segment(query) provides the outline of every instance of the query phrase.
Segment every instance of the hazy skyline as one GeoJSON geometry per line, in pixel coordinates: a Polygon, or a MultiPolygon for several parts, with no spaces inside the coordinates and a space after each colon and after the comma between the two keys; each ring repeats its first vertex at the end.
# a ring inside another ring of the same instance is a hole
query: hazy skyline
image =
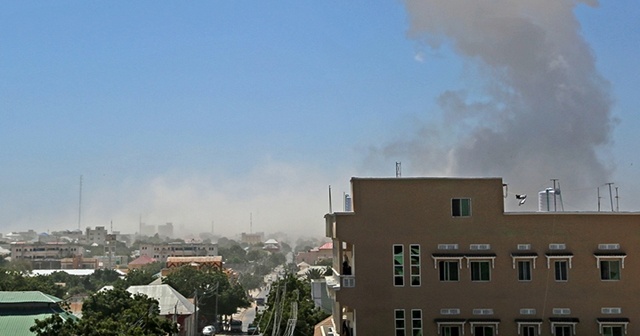
{"type": "MultiPolygon", "coordinates": [[[[597,187],[612,181],[620,188],[620,210],[640,210],[640,175],[637,151],[640,97],[634,91],[640,84],[639,48],[640,10],[631,0],[602,2],[590,1],[480,1],[472,8],[458,0],[445,2],[425,1],[287,3],[237,2],[158,3],[154,2],[0,2],[0,160],[0,231],[75,229],[78,221],[79,178],[83,175],[82,226],[114,226],[115,231],[134,232],[140,219],[151,226],[168,222],[192,232],[209,231],[213,220],[217,234],[230,235],[249,231],[249,217],[252,212],[254,231],[323,235],[323,215],[328,211],[327,188],[332,184],[334,209],[340,209],[351,176],[395,176],[395,161],[403,162],[403,176],[503,176],[513,191],[533,196],[557,177],[562,185],[566,210],[595,210],[597,187]]],[[[602,205],[608,209],[608,193],[602,205]]]]}

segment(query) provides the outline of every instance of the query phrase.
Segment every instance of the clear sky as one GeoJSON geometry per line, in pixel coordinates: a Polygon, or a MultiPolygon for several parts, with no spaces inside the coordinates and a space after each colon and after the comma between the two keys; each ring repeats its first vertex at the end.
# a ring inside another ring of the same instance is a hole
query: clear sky
{"type": "MultiPolygon", "coordinates": [[[[332,185],[334,210],[342,208],[342,197],[352,176],[395,176],[395,161],[403,163],[403,176],[502,176],[515,192],[533,195],[559,177],[568,210],[594,209],[597,187],[613,181],[619,188],[621,210],[640,210],[640,164],[638,107],[640,103],[640,8],[634,0],[604,1],[595,7],[592,1],[480,0],[469,10],[468,1],[453,0],[442,6],[436,1],[209,1],[175,2],[139,1],[0,1],[0,231],[73,229],[78,227],[80,175],[83,181],[81,227],[113,224],[115,231],[136,232],[139,219],[148,224],[171,222],[183,232],[213,231],[227,236],[249,231],[251,215],[254,231],[288,231],[296,234],[323,235],[323,216],[328,210],[328,185],[332,185]]],[[[603,203],[609,209],[608,190],[603,203]]]]}

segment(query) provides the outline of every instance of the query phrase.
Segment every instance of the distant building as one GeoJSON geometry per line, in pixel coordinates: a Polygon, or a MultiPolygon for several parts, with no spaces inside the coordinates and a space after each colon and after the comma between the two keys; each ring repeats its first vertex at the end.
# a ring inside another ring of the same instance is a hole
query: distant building
{"type": "Polygon", "coordinates": [[[157,230],[158,235],[161,237],[168,238],[172,238],[174,234],[174,229],[173,224],[169,222],[163,225],[158,225],[157,230]]]}
{"type": "Polygon", "coordinates": [[[11,232],[4,237],[8,240],[13,241],[27,241],[32,242],[37,241],[38,237],[38,233],[33,230],[29,230],[25,232],[11,232]]]}
{"type": "Polygon", "coordinates": [[[276,252],[280,250],[280,243],[274,239],[270,239],[265,242],[264,243],[263,249],[272,252],[276,252]]]}
{"type": "Polygon", "coordinates": [[[59,243],[36,243],[14,242],[10,244],[12,260],[16,260],[39,261],[47,259],[55,259],[70,258],[75,256],[84,254],[84,249],[79,244],[59,243]]]}
{"type": "Polygon", "coordinates": [[[305,252],[299,252],[296,256],[295,260],[296,264],[303,262],[305,262],[311,265],[315,265],[319,261],[327,259],[331,259],[333,255],[333,246],[332,242],[328,242],[319,247],[317,247],[305,252]]]}
{"type": "Polygon", "coordinates": [[[79,229],[74,229],[76,230],[71,230],[55,231],[51,233],[51,236],[53,236],[62,241],[68,240],[70,242],[77,243],[81,241],[85,238],[84,233],[83,231],[79,229]]]}
{"type": "Polygon", "coordinates": [[[80,255],[70,258],[62,258],[60,261],[61,269],[99,269],[99,264],[97,258],[84,258],[80,255]]]}
{"type": "Polygon", "coordinates": [[[156,262],[156,259],[150,257],[146,255],[144,255],[139,257],[128,263],[128,270],[144,268],[143,267],[152,263],[156,262]]]}
{"type": "Polygon", "coordinates": [[[96,226],[94,230],[89,227],[86,228],[86,241],[88,245],[96,244],[101,246],[105,245],[108,233],[104,226],[96,226]]]}
{"type": "Polygon", "coordinates": [[[153,225],[148,225],[144,223],[140,223],[140,230],[139,234],[142,236],[154,236],[156,233],[156,227],[153,225]]]}
{"type": "Polygon", "coordinates": [[[147,256],[161,262],[166,262],[168,257],[180,257],[203,256],[218,256],[218,248],[217,244],[193,243],[186,243],[178,242],[176,243],[148,244],[140,244],[140,256],[147,256]]]}
{"type": "Polygon", "coordinates": [[[244,233],[244,231],[241,235],[241,242],[244,243],[251,245],[261,244],[264,240],[264,234],[263,232],[251,233],[244,233]]]}

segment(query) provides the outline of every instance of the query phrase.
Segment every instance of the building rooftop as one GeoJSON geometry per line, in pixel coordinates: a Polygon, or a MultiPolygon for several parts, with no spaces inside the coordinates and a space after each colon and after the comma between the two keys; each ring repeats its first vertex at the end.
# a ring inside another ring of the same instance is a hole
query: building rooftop
{"type": "Polygon", "coordinates": [[[62,301],[62,300],[54,296],[49,295],[38,291],[0,291],[0,304],[15,303],[57,303],[62,301]]]}
{"type": "Polygon", "coordinates": [[[195,311],[195,305],[173,288],[165,283],[161,285],[154,285],[132,286],[127,289],[127,291],[133,294],[144,294],[151,298],[157,299],[159,303],[160,315],[172,315],[176,313],[179,315],[192,315],[195,311]]]}

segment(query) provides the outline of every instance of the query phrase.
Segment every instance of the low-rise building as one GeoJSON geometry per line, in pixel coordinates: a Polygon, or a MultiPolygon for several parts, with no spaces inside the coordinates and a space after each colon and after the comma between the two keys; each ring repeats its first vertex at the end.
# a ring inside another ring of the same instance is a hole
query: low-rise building
{"type": "Polygon", "coordinates": [[[147,256],[161,262],[166,262],[168,257],[184,257],[207,256],[218,256],[218,248],[217,244],[195,243],[186,243],[178,242],[176,243],[150,244],[140,244],[140,256],[147,256]]]}
{"type": "Polygon", "coordinates": [[[305,262],[311,265],[315,265],[319,261],[329,259],[331,259],[333,255],[333,246],[332,242],[328,242],[319,247],[314,248],[304,252],[300,252],[296,255],[295,260],[296,264],[300,263],[305,262]]]}
{"type": "Polygon", "coordinates": [[[84,254],[84,249],[79,244],[71,244],[64,242],[35,243],[17,242],[10,243],[12,260],[25,260],[30,261],[52,259],[70,258],[75,256],[84,254]]]}
{"type": "Polygon", "coordinates": [[[35,319],[43,320],[55,314],[59,315],[64,320],[77,318],[60,307],[61,299],[38,291],[0,291],[0,335],[23,336],[34,336],[30,329],[35,323],[35,319]]]}

